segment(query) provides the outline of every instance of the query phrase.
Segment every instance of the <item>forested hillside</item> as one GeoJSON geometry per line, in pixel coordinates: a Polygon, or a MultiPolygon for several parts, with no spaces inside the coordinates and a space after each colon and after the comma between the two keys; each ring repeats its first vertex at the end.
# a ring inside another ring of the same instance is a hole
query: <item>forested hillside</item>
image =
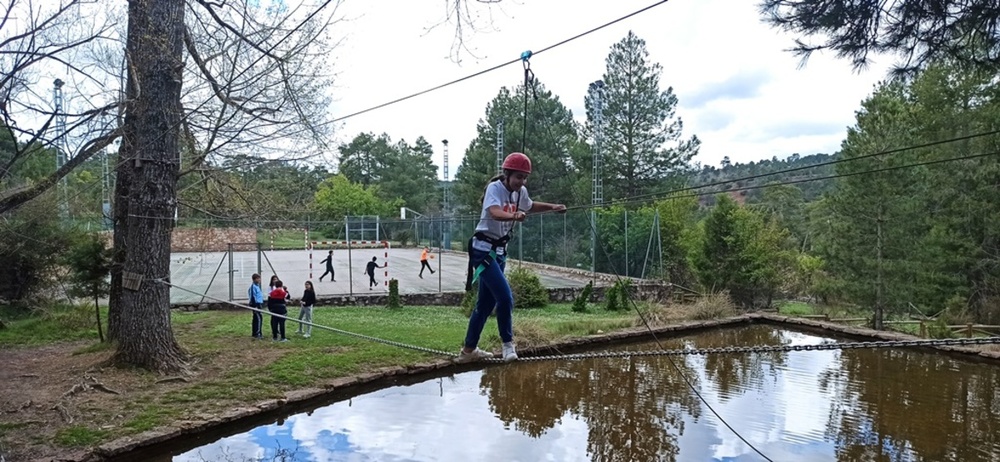
{"type": "Polygon", "coordinates": [[[831,190],[836,183],[831,179],[814,180],[835,175],[835,166],[830,164],[838,158],[836,154],[814,154],[803,156],[794,154],[784,159],[774,158],[751,162],[731,164],[727,156],[720,167],[705,165],[688,175],[688,183],[693,186],[720,183],[725,183],[728,188],[744,190],[738,194],[745,197],[746,202],[758,202],[762,199],[764,190],[756,187],[773,183],[791,183],[801,190],[803,199],[808,202],[818,199],[822,194],[831,190]]]}

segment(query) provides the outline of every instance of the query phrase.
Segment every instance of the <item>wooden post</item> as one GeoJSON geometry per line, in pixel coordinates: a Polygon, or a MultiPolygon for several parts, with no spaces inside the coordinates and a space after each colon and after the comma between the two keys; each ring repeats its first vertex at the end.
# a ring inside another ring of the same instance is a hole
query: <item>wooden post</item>
{"type": "Polygon", "coordinates": [[[973,325],[972,323],[968,323],[967,326],[967,338],[972,338],[973,336],[973,325]]]}
{"type": "Polygon", "coordinates": [[[927,334],[926,325],[924,321],[920,319],[919,326],[919,336],[922,338],[926,338],[927,334]]]}

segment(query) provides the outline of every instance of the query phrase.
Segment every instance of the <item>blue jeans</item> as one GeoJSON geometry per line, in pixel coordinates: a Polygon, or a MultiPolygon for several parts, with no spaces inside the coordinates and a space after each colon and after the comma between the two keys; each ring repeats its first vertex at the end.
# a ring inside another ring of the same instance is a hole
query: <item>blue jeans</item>
{"type": "Polygon", "coordinates": [[[479,292],[476,306],[470,317],[467,333],[464,343],[465,348],[473,349],[477,347],[483,328],[495,306],[499,334],[503,342],[511,342],[513,338],[512,313],[513,309],[513,295],[504,274],[506,256],[498,256],[496,262],[488,257],[488,252],[475,249],[470,249],[471,272],[479,266],[479,262],[484,260],[490,263],[479,275],[479,292]]]}
{"type": "MultiPolygon", "coordinates": [[[[253,318],[252,323],[252,336],[256,338],[262,338],[262,332],[263,316],[260,311],[252,311],[253,318]]],[[[261,308],[260,304],[251,303],[251,307],[259,309],[261,308]]]]}

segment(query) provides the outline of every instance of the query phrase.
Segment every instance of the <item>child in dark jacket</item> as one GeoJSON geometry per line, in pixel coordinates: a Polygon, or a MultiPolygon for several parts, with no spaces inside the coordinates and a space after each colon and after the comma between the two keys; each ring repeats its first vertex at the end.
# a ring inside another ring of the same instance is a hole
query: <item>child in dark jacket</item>
{"type": "Polygon", "coordinates": [[[303,325],[301,321],[312,323],[312,313],[313,307],[316,302],[316,295],[311,281],[305,281],[305,289],[300,302],[301,304],[301,310],[298,318],[300,322],[297,333],[301,335],[305,338],[309,338],[311,335],[311,331],[312,325],[308,323],[305,327],[305,332],[303,335],[303,325]]]}
{"type": "Polygon", "coordinates": [[[282,281],[276,279],[273,283],[274,289],[269,293],[268,300],[268,310],[273,314],[279,315],[283,317],[271,316],[271,322],[272,340],[276,341],[287,342],[285,334],[285,323],[286,319],[284,318],[287,314],[286,298],[289,297],[288,292],[284,289],[282,281]]]}

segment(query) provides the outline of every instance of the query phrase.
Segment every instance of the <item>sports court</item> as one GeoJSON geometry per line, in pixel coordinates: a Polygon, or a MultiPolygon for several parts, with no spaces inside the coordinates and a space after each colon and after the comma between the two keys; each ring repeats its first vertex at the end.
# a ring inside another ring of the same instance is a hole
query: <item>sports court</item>
{"type": "MultiPolygon", "coordinates": [[[[432,274],[425,270],[422,279],[418,276],[421,265],[419,260],[421,248],[386,249],[382,248],[364,248],[360,249],[336,249],[333,254],[336,282],[331,282],[328,275],[322,282],[317,281],[324,271],[324,265],[319,262],[327,256],[327,249],[312,250],[312,269],[310,270],[310,250],[246,251],[233,251],[231,260],[226,252],[192,252],[171,254],[171,281],[176,286],[223,300],[245,301],[252,274],[260,269],[264,291],[272,274],[276,274],[290,289],[294,298],[302,296],[305,281],[312,280],[318,296],[384,294],[388,291],[386,275],[399,281],[399,293],[426,293],[463,291],[466,278],[467,254],[460,252],[435,252],[430,264],[436,273],[432,274]],[[388,267],[376,270],[377,287],[369,291],[369,277],[364,273],[365,265],[375,256],[380,266],[388,262],[388,267]]],[[[587,280],[557,271],[536,270],[543,285],[548,288],[583,287],[587,280]]],[[[174,288],[171,292],[171,304],[209,303],[215,300],[174,288]]],[[[508,261],[508,271],[517,265],[517,261],[508,261]]]]}

